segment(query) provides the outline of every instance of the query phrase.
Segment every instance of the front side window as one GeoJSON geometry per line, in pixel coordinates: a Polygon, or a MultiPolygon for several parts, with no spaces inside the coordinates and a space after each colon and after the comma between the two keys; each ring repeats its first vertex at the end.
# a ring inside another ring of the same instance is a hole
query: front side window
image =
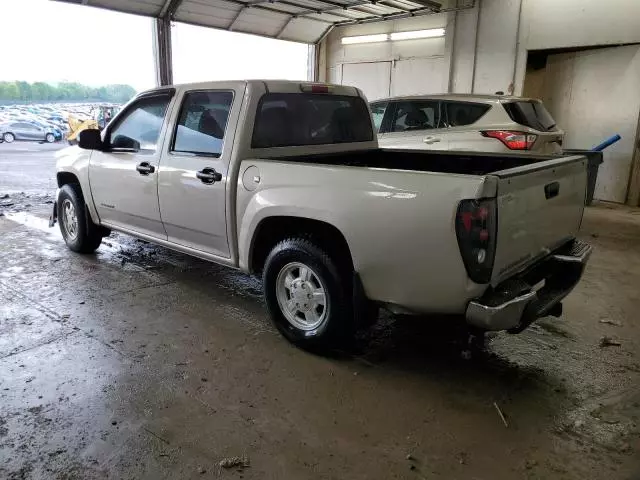
{"type": "Polygon", "coordinates": [[[454,127],[470,125],[477,121],[491,108],[490,105],[476,103],[460,102],[446,102],[446,107],[447,123],[449,127],[454,127]]]}
{"type": "Polygon", "coordinates": [[[157,149],[161,129],[171,97],[167,95],[159,95],[142,98],[132,105],[125,114],[110,131],[107,140],[112,149],[143,150],[151,153],[157,149]]]}
{"type": "Polygon", "coordinates": [[[186,93],[181,109],[172,149],[173,152],[219,157],[222,152],[224,136],[233,100],[233,91],[195,91],[186,93]]]}
{"type": "Polygon", "coordinates": [[[441,127],[440,122],[439,102],[431,100],[417,100],[415,101],[408,101],[398,102],[394,117],[392,124],[392,132],[398,132],[415,131],[433,129],[441,127]]]}
{"type": "Polygon", "coordinates": [[[261,98],[255,122],[252,143],[252,148],[262,148],[317,145],[343,143],[365,142],[373,140],[373,131],[371,125],[371,119],[367,105],[363,99],[359,97],[310,93],[267,93],[261,98]]]}
{"type": "Polygon", "coordinates": [[[375,129],[376,133],[380,132],[380,128],[381,128],[384,117],[385,112],[388,106],[388,102],[382,102],[380,103],[376,103],[371,105],[372,115],[375,129]]]}

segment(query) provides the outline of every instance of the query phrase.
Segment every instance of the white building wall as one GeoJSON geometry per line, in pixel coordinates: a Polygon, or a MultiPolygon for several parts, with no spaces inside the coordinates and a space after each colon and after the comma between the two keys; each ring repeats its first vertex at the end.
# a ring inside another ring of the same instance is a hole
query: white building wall
{"type": "Polygon", "coordinates": [[[443,59],[442,90],[463,93],[492,93],[499,90],[507,92],[511,87],[516,95],[522,91],[528,50],[578,47],[640,42],[640,0],[477,0],[474,9],[462,10],[454,14],[439,14],[400,20],[336,28],[326,39],[326,67],[318,78],[332,78],[328,71],[343,63],[390,61],[414,58],[439,57],[443,59]],[[341,46],[340,39],[344,36],[362,35],[432,28],[447,27],[447,38],[362,45],[341,46]],[[444,47],[448,41],[451,46],[448,50],[444,47]]]}
{"type": "Polygon", "coordinates": [[[473,8],[454,13],[453,29],[447,30],[447,36],[452,38],[453,47],[451,55],[451,77],[449,81],[449,91],[456,93],[472,93],[475,67],[476,50],[477,30],[479,18],[479,8],[473,8]]]}
{"type": "Polygon", "coordinates": [[[342,45],[341,41],[343,37],[417,30],[447,27],[448,14],[439,14],[370,24],[358,25],[337,28],[330,33],[326,40],[326,77],[330,82],[354,85],[362,89],[370,100],[393,95],[439,93],[447,90],[449,78],[448,72],[449,68],[448,57],[445,62],[445,55],[450,55],[452,49],[447,47],[447,41],[445,37],[364,44],[342,45]],[[375,74],[381,78],[370,78],[375,74]]]}
{"type": "Polygon", "coordinates": [[[521,0],[486,0],[479,3],[479,19],[477,35],[476,66],[472,92],[477,93],[495,93],[496,91],[513,92],[514,72],[518,35],[518,30],[521,0]]]}
{"type": "Polygon", "coordinates": [[[640,0],[524,0],[525,4],[526,26],[525,34],[527,39],[526,48],[532,50],[583,46],[608,45],[640,42],[640,0]]]}

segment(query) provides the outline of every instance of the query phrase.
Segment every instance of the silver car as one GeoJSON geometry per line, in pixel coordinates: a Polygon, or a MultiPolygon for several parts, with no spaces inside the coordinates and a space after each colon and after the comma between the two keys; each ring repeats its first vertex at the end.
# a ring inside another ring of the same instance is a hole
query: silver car
{"type": "Polygon", "coordinates": [[[493,95],[448,94],[391,98],[372,102],[371,107],[380,146],[386,148],[447,150],[493,152],[517,152],[534,154],[556,154],[562,152],[563,131],[558,129],[553,119],[540,100],[527,98],[493,95]]]}
{"type": "Polygon", "coordinates": [[[55,132],[51,129],[33,124],[25,121],[14,121],[0,124],[0,133],[5,143],[11,143],[15,141],[35,141],[53,143],[56,139],[55,132]]]}

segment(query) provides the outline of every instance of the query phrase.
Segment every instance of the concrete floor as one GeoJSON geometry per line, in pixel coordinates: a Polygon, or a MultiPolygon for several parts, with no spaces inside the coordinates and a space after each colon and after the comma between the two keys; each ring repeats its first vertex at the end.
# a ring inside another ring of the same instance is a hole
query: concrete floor
{"type": "MultiPolygon", "coordinates": [[[[320,358],[292,348],[270,327],[260,294],[260,282],[229,270],[118,235],[108,238],[96,255],[83,256],[67,251],[57,229],[49,230],[44,219],[50,206],[46,196],[21,198],[19,191],[33,191],[2,185],[6,178],[0,174],[0,195],[9,192],[0,222],[0,479],[186,478],[309,479],[511,479],[515,478],[630,479],[640,474],[640,326],[637,321],[640,275],[640,211],[602,205],[586,210],[582,236],[597,247],[582,283],[566,301],[564,318],[542,320],[521,335],[499,334],[490,340],[486,355],[462,360],[458,343],[427,319],[403,321],[387,317],[359,339],[359,354],[342,358],[320,358]],[[246,455],[249,467],[220,468],[220,460],[246,455]],[[620,341],[621,345],[600,347],[603,335],[620,341]],[[506,416],[506,428],[495,406],[506,416]]],[[[0,149],[0,171],[28,167],[0,149]]],[[[35,167],[43,176],[50,175],[50,153],[35,167]]]]}

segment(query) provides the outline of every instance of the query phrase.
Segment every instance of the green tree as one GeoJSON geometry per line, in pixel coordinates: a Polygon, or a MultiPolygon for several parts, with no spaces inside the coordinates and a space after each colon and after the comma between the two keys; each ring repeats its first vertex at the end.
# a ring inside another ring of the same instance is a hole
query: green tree
{"type": "Polygon", "coordinates": [[[2,81],[0,85],[0,103],[5,102],[14,103],[18,102],[25,103],[34,103],[54,101],[82,102],[91,101],[99,101],[117,103],[124,103],[133,97],[136,92],[132,86],[120,84],[97,87],[90,87],[74,82],[62,82],[54,86],[43,82],[36,82],[32,84],[23,81],[11,82],[2,81]]]}
{"type": "Polygon", "coordinates": [[[17,82],[0,82],[0,100],[5,100],[14,102],[20,100],[20,92],[16,83],[17,82]]]}
{"type": "Polygon", "coordinates": [[[15,82],[19,92],[19,99],[24,102],[30,102],[32,99],[31,85],[23,80],[15,82]]]}

